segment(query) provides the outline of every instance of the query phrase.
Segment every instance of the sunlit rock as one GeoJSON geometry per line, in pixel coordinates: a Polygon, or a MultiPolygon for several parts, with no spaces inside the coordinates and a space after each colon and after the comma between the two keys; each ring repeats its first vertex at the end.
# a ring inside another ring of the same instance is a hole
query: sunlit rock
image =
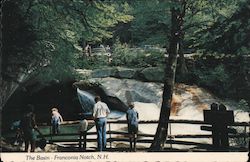
{"type": "MultiPolygon", "coordinates": [[[[163,84],[160,83],[146,82],[130,79],[120,79],[109,77],[105,78],[92,78],[90,81],[98,83],[100,88],[104,91],[107,96],[115,97],[125,104],[129,102],[135,102],[135,108],[139,114],[139,120],[149,121],[150,120],[157,120],[159,119],[162,97],[163,84]]],[[[249,122],[249,117],[248,113],[238,109],[237,104],[233,101],[220,99],[206,90],[195,85],[175,84],[172,102],[172,106],[170,119],[183,120],[196,120],[203,121],[203,110],[210,109],[210,106],[213,102],[225,104],[228,110],[234,110],[235,118],[236,122],[249,122]]],[[[211,132],[201,130],[200,125],[194,124],[169,124],[168,134],[173,136],[180,135],[194,135],[211,134],[211,132]]],[[[139,124],[139,133],[155,135],[157,124],[139,124]]],[[[212,142],[211,138],[185,138],[186,141],[211,144],[212,142]]],[[[112,124],[110,128],[113,131],[118,131],[127,132],[127,124],[112,124]]],[[[171,147],[178,149],[191,149],[197,147],[194,145],[172,145],[171,147]]],[[[115,120],[127,120],[124,112],[116,116],[115,120]]],[[[111,147],[123,147],[127,143],[117,142],[113,142],[111,147]]],[[[109,116],[109,120],[113,120],[115,114],[120,111],[115,112],[113,111],[111,116],[109,116]]],[[[151,144],[138,144],[138,147],[149,147],[151,144]]],[[[89,132],[95,132],[97,128],[93,127],[89,132]]],[[[90,143],[90,146],[96,146],[96,143],[90,143]]],[[[112,135],[112,137],[117,137],[122,135],[112,135]]],[[[145,137],[139,137],[142,139],[149,139],[145,137]]]]}

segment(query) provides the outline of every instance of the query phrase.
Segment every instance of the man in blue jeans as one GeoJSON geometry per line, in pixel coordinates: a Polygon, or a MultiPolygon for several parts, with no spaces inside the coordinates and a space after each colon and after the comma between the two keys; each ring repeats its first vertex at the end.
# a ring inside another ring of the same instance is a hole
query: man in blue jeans
{"type": "Polygon", "coordinates": [[[95,121],[97,132],[98,150],[101,151],[106,148],[106,129],[107,117],[110,112],[110,111],[106,103],[102,102],[100,96],[96,96],[95,99],[96,104],[94,105],[93,116],[95,121]]]}

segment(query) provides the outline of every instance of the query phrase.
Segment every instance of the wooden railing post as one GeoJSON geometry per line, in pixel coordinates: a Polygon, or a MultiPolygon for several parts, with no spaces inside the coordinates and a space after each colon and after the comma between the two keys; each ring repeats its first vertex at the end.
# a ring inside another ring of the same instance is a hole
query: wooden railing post
{"type": "Polygon", "coordinates": [[[50,136],[51,134],[50,139],[52,142],[52,125],[50,123],[50,136]]]}
{"type": "Polygon", "coordinates": [[[111,127],[110,123],[108,123],[109,125],[109,133],[110,145],[110,149],[112,147],[111,134],[111,127]]]}
{"type": "Polygon", "coordinates": [[[169,131],[170,143],[170,147],[172,150],[172,136],[171,127],[171,123],[169,121],[168,125],[169,123],[169,131]]]}
{"type": "Polygon", "coordinates": [[[87,148],[87,131],[85,131],[84,134],[84,142],[83,140],[84,144],[84,148],[83,148],[85,152],[87,148]]]}
{"type": "MultiPolygon", "coordinates": [[[[244,136],[244,144],[246,147],[247,143],[246,136],[244,136]]],[[[244,134],[248,134],[245,132],[247,132],[246,127],[245,125],[244,128],[244,134]]]]}
{"type": "Polygon", "coordinates": [[[81,148],[82,144],[81,133],[79,133],[79,151],[81,148]]]}

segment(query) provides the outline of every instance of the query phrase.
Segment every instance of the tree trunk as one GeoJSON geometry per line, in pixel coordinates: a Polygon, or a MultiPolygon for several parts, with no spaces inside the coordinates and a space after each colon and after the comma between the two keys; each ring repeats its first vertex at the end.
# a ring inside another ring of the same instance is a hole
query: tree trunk
{"type": "Polygon", "coordinates": [[[157,131],[154,137],[153,143],[151,144],[150,151],[160,151],[164,149],[164,145],[166,141],[167,136],[168,124],[169,119],[173,92],[175,80],[175,76],[177,60],[177,52],[179,47],[180,27],[180,20],[179,18],[180,14],[180,10],[178,9],[173,8],[171,11],[172,15],[171,20],[172,25],[171,28],[171,34],[169,50],[169,55],[168,60],[166,59],[165,75],[163,94],[163,99],[161,109],[160,116],[158,124],[157,131]]]}
{"type": "Polygon", "coordinates": [[[179,53],[178,51],[179,57],[179,61],[180,67],[179,71],[181,76],[185,76],[185,75],[188,71],[186,64],[186,61],[185,60],[183,48],[184,44],[183,45],[184,40],[183,39],[185,38],[181,37],[183,38],[180,38],[179,45],[179,53]]]}
{"type": "Polygon", "coordinates": [[[181,6],[182,4],[182,9],[181,13],[179,17],[180,29],[180,33],[179,48],[178,52],[179,56],[180,72],[180,75],[182,76],[186,76],[185,75],[188,71],[185,60],[184,53],[184,38],[185,34],[183,30],[184,20],[185,15],[186,11],[186,2],[187,1],[183,0],[181,6]]]}

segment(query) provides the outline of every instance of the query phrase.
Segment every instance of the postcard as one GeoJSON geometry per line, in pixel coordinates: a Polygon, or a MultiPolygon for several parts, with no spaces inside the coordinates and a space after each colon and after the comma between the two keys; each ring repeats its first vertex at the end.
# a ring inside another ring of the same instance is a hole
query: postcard
{"type": "Polygon", "coordinates": [[[248,13],[250,2],[246,0],[237,1],[219,0],[212,2],[208,0],[138,0],[134,1],[124,0],[72,0],[68,1],[44,0],[2,0],[1,5],[1,53],[0,57],[1,111],[1,162],[65,162],[69,161],[80,162],[104,161],[109,162],[216,162],[248,162],[249,148],[250,75],[250,45],[248,40],[250,27],[248,13]]]}

